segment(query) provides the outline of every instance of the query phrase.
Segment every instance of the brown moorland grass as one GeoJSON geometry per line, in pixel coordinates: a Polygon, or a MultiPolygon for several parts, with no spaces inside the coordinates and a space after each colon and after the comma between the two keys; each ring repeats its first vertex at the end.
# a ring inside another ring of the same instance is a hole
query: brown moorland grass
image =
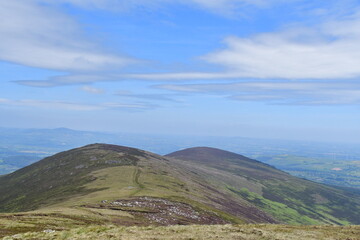
{"type": "Polygon", "coordinates": [[[101,239],[118,239],[127,240],[134,239],[138,240],[163,239],[183,240],[188,239],[228,239],[251,240],[360,240],[360,226],[348,226],[344,227],[336,226],[293,226],[285,225],[254,224],[250,225],[209,225],[201,226],[197,225],[189,226],[178,226],[156,227],[152,226],[146,227],[122,227],[107,225],[109,226],[93,226],[81,227],[68,230],[51,232],[52,231],[30,232],[8,236],[2,239],[7,240],[34,239],[43,240],[47,239],[60,240],[67,239],[78,240],[101,239]]]}

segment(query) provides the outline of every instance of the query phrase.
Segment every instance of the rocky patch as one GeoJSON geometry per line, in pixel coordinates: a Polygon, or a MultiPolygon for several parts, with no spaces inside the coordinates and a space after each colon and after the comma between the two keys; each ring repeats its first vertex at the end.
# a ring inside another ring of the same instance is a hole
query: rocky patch
{"type": "Polygon", "coordinates": [[[168,200],[160,198],[145,197],[117,200],[112,202],[104,200],[102,203],[96,206],[88,206],[86,207],[108,209],[120,211],[126,211],[138,219],[144,219],[147,224],[145,225],[161,225],[165,226],[170,225],[208,224],[226,224],[230,222],[224,220],[215,213],[201,210],[197,210],[188,204],[168,200]]]}

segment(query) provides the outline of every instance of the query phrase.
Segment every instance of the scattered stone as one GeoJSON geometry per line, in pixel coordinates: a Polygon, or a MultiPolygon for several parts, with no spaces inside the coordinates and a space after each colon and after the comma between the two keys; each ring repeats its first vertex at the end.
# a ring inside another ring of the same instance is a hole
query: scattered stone
{"type": "Polygon", "coordinates": [[[85,167],[86,166],[82,164],[77,166],[76,165],[75,169],[81,169],[85,167]]]}
{"type": "Polygon", "coordinates": [[[120,164],[123,162],[120,160],[108,160],[104,163],[109,164],[120,164]]]}
{"type": "Polygon", "coordinates": [[[102,203],[107,205],[100,207],[103,208],[109,208],[113,210],[117,210],[126,211],[130,212],[132,215],[147,218],[151,224],[165,225],[188,224],[225,224],[229,222],[227,222],[215,214],[211,212],[199,211],[195,210],[192,206],[184,203],[171,201],[165,199],[149,197],[140,197],[124,200],[118,200],[111,202],[103,200],[102,203]]]}

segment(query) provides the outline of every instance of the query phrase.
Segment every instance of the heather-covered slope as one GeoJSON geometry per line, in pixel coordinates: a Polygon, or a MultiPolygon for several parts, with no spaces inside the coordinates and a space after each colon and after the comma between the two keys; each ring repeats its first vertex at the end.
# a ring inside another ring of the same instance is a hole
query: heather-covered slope
{"type": "Polygon", "coordinates": [[[359,196],[342,190],[294,177],[286,173],[255,160],[250,159],[238,154],[217,149],[204,147],[198,147],[175,152],[167,155],[169,157],[181,160],[183,166],[202,175],[208,181],[218,184],[218,188],[227,188],[235,194],[271,215],[280,222],[308,224],[319,224],[323,223],[334,224],[360,224],[360,200],[359,196]]]}

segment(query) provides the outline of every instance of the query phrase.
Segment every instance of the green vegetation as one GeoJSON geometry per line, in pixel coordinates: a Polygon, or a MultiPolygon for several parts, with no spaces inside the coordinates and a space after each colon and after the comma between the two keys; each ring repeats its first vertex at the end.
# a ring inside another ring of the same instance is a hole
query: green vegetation
{"type": "MultiPolygon", "coordinates": [[[[45,240],[50,239],[57,240],[74,239],[72,240],[107,239],[141,239],[145,240],[156,239],[230,239],[255,240],[326,240],[357,240],[360,234],[360,226],[345,227],[327,226],[316,226],[312,227],[300,226],[253,224],[254,225],[223,225],[201,226],[197,225],[189,226],[177,226],[157,227],[153,226],[141,227],[122,227],[111,225],[103,225],[75,226],[71,228],[68,227],[70,222],[64,222],[64,229],[50,228],[40,228],[34,229],[28,228],[29,232],[23,233],[20,231],[26,227],[24,225],[17,230],[13,231],[12,235],[2,238],[6,240],[35,239],[40,240],[45,240]]],[[[54,222],[61,221],[57,218],[54,222]]]]}
{"type": "MultiPolygon", "coordinates": [[[[125,231],[129,229],[113,226],[141,226],[192,225],[262,223],[284,223],[294,225],[310,225],[333,224],[340,225],[359,224],[360,203],[358,196],[343,190],[334,188],[297,178],[260,162],[235,154],[216,149],[198,148],[187,150],[165,157],[136,149],[112,145],[94,144],[54,155],[13,173],[0,177],[0,219],[0,233],[4,236],[11,236],[17,233],[19,239],[27,238],[40,239],[44,238],[61,239],[66,236],[76,239],[86,239],[80,232],[85,231],[89,236],[102,233],[96,229],[104,229],[117,237],[117,231],[125,231]],[[47,229],[56,230],[48,233],[42,232],[47,229]]],[[[183,230],[185,235],[179,235],[179,239],[193,233],[191,226],[183,230]]],[[[169,228],[160,228],[148,227],[153,231],[174,231],[169,228]]],[[[218,237],[233,236],[231,232],[225,232],[218,237]]],[[[133,228],[141,235],[144,228],[133,228]]],[[[201,233],[207,226],[196,229],[201,233]]],[[[269,239],[275,239],[277,235],[269,235],[269,239]]],[[[295,226],[291,231],[297,231],[295,226]]],[[[262,226],[267,229],[267,225],[262,226]]],[[[204,237],[208,235],[198,235],[204,237]]]]}
{"type": "Polygon", "coordinates": [[[223,210],[217,208],[205,196],[220,194],[219,198],[225,198],[219,193],[213,193],[208,189],[200,187],[196,182],[201,182],[201,178],[193,181],[196,176],[188,176],[186,172],[176,171],[169,160],[157,155],[134,149],[110,145],[95,144],[65,152],[55,155],[0,179],[0,190],[4,193],[0,197],[3,212],[14,212],[37,209],[36,214],[48,214],[61,213],[66,209],[76,209],[86,215],[94,213],[106,215],[111,222],[120,222],[132,225],[136,224],[145,225],[149,224],[149,219],[134,215],[134,211],[148,211],[144,209],[135,208],[127,209],[119,208],[112,206],[98,206],[102,202],[113,202],[119,199],[126,199],[145,196],[169,200],[189,204],[195,211],[216,216],[228,223],[243,223],[244,221],[223,210]]]}
{"type": "Polygon", "coordinates": [[[360,199],[358,195],[343,190],[330,187],[294,177],[272,167],[250,159],[240,155],[219,150],[206,148],[193,148],[173,153],[167,156],[181,159],[189,163],[188,167],[194,169],[193,162],[200,163],[202,167],[196,168],[197,173],[203,172],[205,178],[209,179],[212,183],[217,183],[218,187],[222,187],[241,197],[270,215],[280,222],[294,224],[334,224],[343,225],[360,223],[360,199]],[[245,188],[250,190],[246,192],[240,190],[245,188]],[[211,177],[208,173],[212,173],[211,177]]]}
{"type": "Polygon", "coordinates": [[[239,191],[233,189],[229,187],[230,190],[238,194],[250,202],[259,207],[273,216],[282,222],[285,222],[291,224],[298,225],[302,224],[303,225],[308,225],[313,224],[311,225],[321,224],[321,222],[313,219],[305,215],[300,214],[299,212],[293,209],[282,203],[277,202],[269,200],[255,193],[251,192],[247,189],[243,188],[239,191]]]}
{"type": "Polygon", "coordinates": [[[312,180],[318,182],[333,185],[354,188],[360,189],[360,160],[350,160],[337,157],[337,159],[331,157],[325,158],[317,158],[296,156],[285,154],[283,155],[278,155],[270,157],[262,156],[258,156],[260,160],[272,165],[295,176],[312,180]]]}
{"type": "Polygon", "coordinates": [[[137,165],[138,157],[142,156],[142,152],[133,149],[129,150],[129,154],[125,154],[112,150],[110,146],[102,148],[95,145],[89,145],[87,147],[57,154],[13,173],[0,178],[0,212],[9,212],[29,210],[33,210],[41,206],[49,205],[63,201],[76,195],[83,195],[101,189],[85,189],[84,185],[96,179],[90,173],[99,169],[115,166],[137,165]]]}

